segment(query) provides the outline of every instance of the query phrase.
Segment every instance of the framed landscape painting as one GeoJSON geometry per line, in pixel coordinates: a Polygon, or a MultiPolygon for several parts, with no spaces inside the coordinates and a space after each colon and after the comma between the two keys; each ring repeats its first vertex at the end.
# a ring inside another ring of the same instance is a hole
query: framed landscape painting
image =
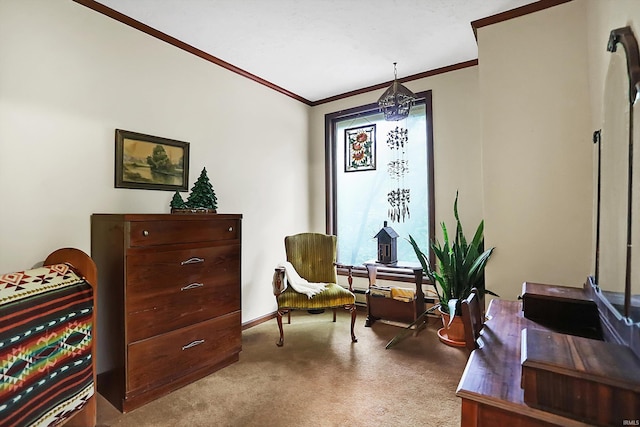
{"type": "Polygon", "coordinates": [[[160,137],[142,134],[124,130],[116,129],[115,146],[115,188],[150,189],[154,190],[183,191],[188,190],[189,150],[189,143],[160,137]]]}

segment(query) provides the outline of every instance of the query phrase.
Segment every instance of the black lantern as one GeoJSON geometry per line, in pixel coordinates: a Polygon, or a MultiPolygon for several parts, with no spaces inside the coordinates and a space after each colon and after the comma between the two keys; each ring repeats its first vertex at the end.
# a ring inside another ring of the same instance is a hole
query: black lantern
{"type": "Polygon", "coordinates": [[[387,221],[384,221],[384,227],[374,236],[378,241],[378,257],[377,262],[383,264],[393,264],[397,263],[397,239],[399,235],[392,228],[387,226],[387,221]]]}

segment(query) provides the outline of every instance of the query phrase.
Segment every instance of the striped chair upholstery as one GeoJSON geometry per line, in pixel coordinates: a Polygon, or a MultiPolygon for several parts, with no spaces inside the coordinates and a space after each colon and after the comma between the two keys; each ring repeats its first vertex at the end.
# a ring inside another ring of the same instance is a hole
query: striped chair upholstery
{"type": "Polygon", "coordinates": [[[356,315],[355,296],[352,291],[352,277],[349,273],[349,291],[337,284],[336,261],[336,246],[337,240],[336,236],[314,233],[302,233],[285,237],[285,248],[287,260],[293,265],[299,275],[310,282],[327,284],[326,289],[311,298],[304,294],[300,294],[290,287],[283,288],[284,270],[277,268],[274,276],[274,293],[278,304],[277,319],[280,332],[280,337],[277,345],[282,346],[284,342],[282,319],[283,314],[289,314],[288,319],[290,324],[290,311],[294,309],[309,310],[329,308],[333,309],[333,321],[336,322],[336,308],[343,307],[351,312],[351,330],[352,342],[357,342],[354,332],[354,327],[356,315]],[[275,283],[279,283],[278,287],[275,283]]]}

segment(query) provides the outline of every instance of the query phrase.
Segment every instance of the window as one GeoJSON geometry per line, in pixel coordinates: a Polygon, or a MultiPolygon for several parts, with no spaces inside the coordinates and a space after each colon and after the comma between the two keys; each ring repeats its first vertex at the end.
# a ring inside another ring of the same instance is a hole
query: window
{"type": "MultiPolygon", "coordinates": [[[[434,232],[433,171],[433,141],[431,91],[420,92],[408,118],[396,122],[386,121],[375,103],[325,115],[326,141],[327,232],[338,237],[338,262],[356,267],[356,275],[366,275],[363,262],[378,259],[377,241],[374,237],[383,226],[385,221],[397,232],[397,256],[399,261],[417,262],[414,252],[407,240],[410,234],[415,238],[423,250],[427,250],[434,232]]],[[[413,273],[409,270],[398,269],[397,273],[380,277],[394,280],[413,281],[413,273]]]]}

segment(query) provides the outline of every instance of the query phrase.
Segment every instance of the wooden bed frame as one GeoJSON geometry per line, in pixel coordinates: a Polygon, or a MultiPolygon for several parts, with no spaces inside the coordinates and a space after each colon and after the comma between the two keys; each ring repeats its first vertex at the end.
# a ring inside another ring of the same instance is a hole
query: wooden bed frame
{"type": "Polygon", "coordinates": [[[73,248],[62,248],[51,253],[45,260],[43,265],[48,265],[64,263],[70,264],[77,270],[78,274],[82,277],[92,286],[93,292],[93,305],[92,356],[94,393],[85,406],[61,424],[67,427],[84,427],[95,426],[97,421],[97,392],[96,359],[97,355],[96,348],[96,344],[97,298],[98,294],[97,283],[97,267],[91,257],[81,250],[73,248]]]}

